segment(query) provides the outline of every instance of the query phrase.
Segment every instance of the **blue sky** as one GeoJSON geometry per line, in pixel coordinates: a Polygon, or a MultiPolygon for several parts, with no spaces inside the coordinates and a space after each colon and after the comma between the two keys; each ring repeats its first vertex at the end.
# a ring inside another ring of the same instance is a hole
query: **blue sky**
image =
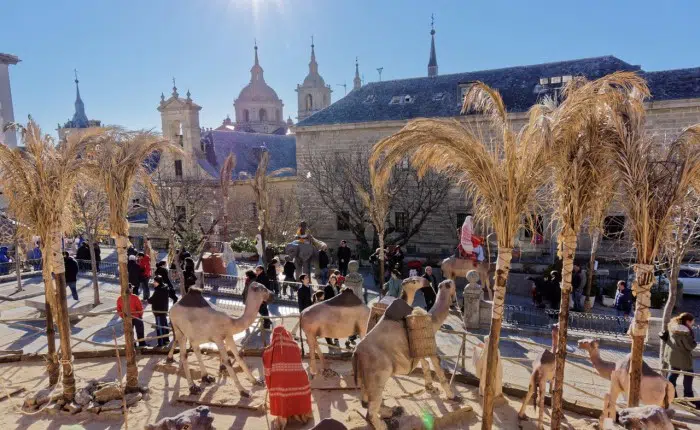
{"type": "Polygon", "coordinates": [[[203,107],[200,120],[202,127],[216,127],[231,110],[233,101],[250,79],[254,37],[258,40],[260,59],[267,81],[284,101],[284,115],[295,118],[297,105],[295,88],[308,72],[310,36],[314,34],[320,73],[333,88],[333,101],[345,95],[341,83],[352,85],[355,57],[359,56],[361,72],[367,81],[378,80],[376,68],[383,67],[383,80],[427,75],[430,35],[430,14],[435,13],[437,54],[441,74],[613,54],[648,71],[700,66],[700,28],[696,20],[700,13],[700,2],[692,0],[661,1],[521,1],[491,0],[487,1],[269,0],[21,0],[3,0],[0,51],[20,56],[22,62],[10,68],[16,119],[24,121],[29,113],[49,132],[72,115],[75,96],[73,69],[78,68],[82,95],[89,118],[133,128],[161,128],[157,109],[160,93],[170,94],[173,76],[182,95],[189,89],[195,102],[203,107]]]}

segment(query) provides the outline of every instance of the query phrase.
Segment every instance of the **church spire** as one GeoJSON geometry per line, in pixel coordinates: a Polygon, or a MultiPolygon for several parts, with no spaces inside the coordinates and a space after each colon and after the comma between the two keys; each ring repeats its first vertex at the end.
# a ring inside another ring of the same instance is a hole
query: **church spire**
{"type": "Polygon", "coordinates": [[[313,37],[313,34],[311,37],[312,44],[311,45],[311,59],[309,65],[309,73],[310,75],[317,74],[318,72],[318,65],[316,61],[315,52],[314,48],[315,48],[313,37]]]}
{"type": "Polygon", "coordinates": [[[431,45],[429,61],[428,66],[428,76],[433,77],[438,75],[438,66],[436,57],[435,42],[434,17],[431,13],[431,32],[430,30],[431,38],[431,45]]]}
{"type": "Polygon", "coordinates": [[[356,57],[355,72],[355,76],[353,82],[353,89],[358,89],[362,86],[362,82],[360,78],[359,69],[358,57],[356,57]]]}
{"type": "Polygon", "coordinates": [[[74,70],[75,76],[76,93],[75,110],[72,120],[72,124],[74,128],[86,128],[89,124],[87,116],[86,116],[84,104],[81,98],[79,88],[79,82],[77,74],[77,70],[74,70]]]}
{"type": "Polygon", "coordinates": [[[258,51],[257,40],[254,40],[254,64],[251,70],[251,82],[260,81],[264,81],[263,70],[259,63],[258,55],[258,51]]]}

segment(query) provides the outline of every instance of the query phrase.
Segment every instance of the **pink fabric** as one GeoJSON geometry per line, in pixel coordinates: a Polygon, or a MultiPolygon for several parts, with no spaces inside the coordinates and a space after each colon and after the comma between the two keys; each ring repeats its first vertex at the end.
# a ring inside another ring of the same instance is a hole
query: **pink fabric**
{"type": "Polygon", "coordinates": [[[465,219],[461,229],[460,243],[464,252],[468,254],[473,252],[472,236],[473,230],[472,216],[467,216],[465,219]]]}

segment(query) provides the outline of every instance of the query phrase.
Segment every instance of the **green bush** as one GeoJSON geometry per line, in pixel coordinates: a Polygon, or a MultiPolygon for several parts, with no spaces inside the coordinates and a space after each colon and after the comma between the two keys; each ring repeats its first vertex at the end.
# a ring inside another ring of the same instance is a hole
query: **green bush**
{"type": "Polygon", "coordinates": [[[256,253],[257,251],[255,245],[255,239],[251,239],[243,236],[240,236],[233,239],[230,244],[234,252],[251,252],[256,253]]]}

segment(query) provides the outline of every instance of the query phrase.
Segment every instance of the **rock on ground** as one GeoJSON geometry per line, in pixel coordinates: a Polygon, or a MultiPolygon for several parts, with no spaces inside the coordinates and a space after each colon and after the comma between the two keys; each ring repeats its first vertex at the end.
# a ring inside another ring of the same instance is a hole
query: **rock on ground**
{"type": "Polygon", "coordinates": [[[122,394],[120,387],[116,384],[109,384],[97,389],[94,393],[94,397],[98,402],[102,403],[121,398],[122,394]]]}
{"type": "Polygon", "coordinates": [[[153,424],[145,426],[145,430],[181,430],[185,429],[190,430],[209,430],[214,429],[212,424],[214,419],[210,414],[209,408],[205,406],[199,406],[196,408],[187,410],[174,417],[166,417],[153,424]]]}
{"type": "Polygon", "coordinates": [[[104,404],[100,407],[101,412],[105,411],[118,410],[122,408],[123,406],[122,400],[118,399],[114,399],[116,400],[111,400],[104,404]]]}

